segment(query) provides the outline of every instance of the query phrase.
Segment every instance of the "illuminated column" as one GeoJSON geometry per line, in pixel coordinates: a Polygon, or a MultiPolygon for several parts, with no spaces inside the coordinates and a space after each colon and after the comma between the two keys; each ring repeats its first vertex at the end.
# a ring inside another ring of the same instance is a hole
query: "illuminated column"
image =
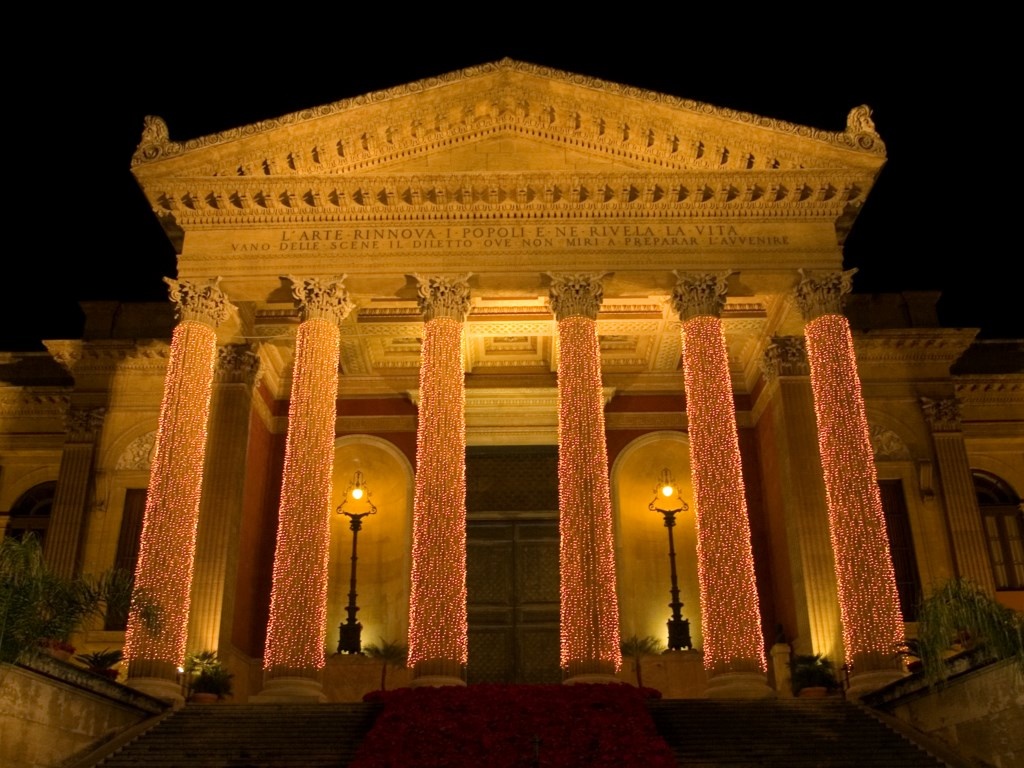
{"type": "Polygon", "coordinates": [[[329,545],[329,532],[340,344],[339,324],[353,307],[343,286],[343,277],[328,279],[290,277],[294,299],[298,302],[303,319],[296,333],[295,352],[268,626],[264,658],[265,688],[249,700],[260,703],[325,701],[319,676],[324,664],[329,545]]]}
{"type": "Polygon", "coordinates": [[[765,650],[761,624],[736,420],[726,344],[720,314],[724,305],[728,274],[678,273],[672,300],[682,324],[683,365],[696,518],[698,569],[704,643],[704,665],[709,677],[708,698],[767,698],[773,693],[767,682],[765,650]]]}
{"type": "Polygon", "coordinates": [[[595,321],[604,296],[601,275],[552,275],[549,303],[558,323],[559,459],[560,569],[561,592],[560,602],[561,662],[568,683],[613,681],[621,663],[612,520],[606,442],[600,350],[595,321]]]}
{"type": "Polygon", "coordinates": [[[971,580],[991,595],[995,596],[995,585],[973,479],[960,421],[959,402],[954,398],[935,400],[922,397],[921,402],[925,417],[931,429],[941,484],[944,505],[954,561],[954,571],[957,576],[971,580]]]}
{"type": "Polygon", "coordinates": [[[848,696],[856,697],[900,677],[896,652],[905,635],[894,574],[850,326],[841,309],[842,296],[850,291],[855,270],[807,273],[803,271],[794,296],[803,315],[825,485],[847,664],[851,665],[852,677],[848,696]]]}
{"type": "Polygon", "coordinates": [[[765,352],[763,369],[769,389],[769,405],[776,438],[774,451],[779,469],[780,499],[788,547],[795,618],[793,626],[785,626],[795,652],[801,654],[821,654],[835,661],[843,658],[842,629],[837,592],[835,564],[831,546],[825,489],[822,475],[812,388],[810,383],[805,341],[802,336],[773,337],[765,352]]]}
{"type": "Polygon", "coordinates": [[[156,606],[158,622],[154,625],[145,621],[136,600],[129,614],[124,651],[128,667],[128,685],[160,698],[181,701],[176,668],[183,663],[185,655],[197,526],[202,485],[208,420],[216,352],[216,326],[227,317],[230,306],[219,286],[219,278],[204,285],[164,278],[170,289],[170,299],[176,303],[179,321],[172,336],[140,542],[140,550],[135,575],[135,594],[156,606]]]}
{"type": "Polygon", "coordinates": [[[463,685],[467,654],[465,427],[465,402],[462,340],[464,321],[470,309],[468,278],[418,277],[418,304],[424,316],[417,437],[417,455],[414,506],[408,664],[413,668],[413,685],[463,685]]]}
{"type": "Polygon", "coordinates": [[[238,558],[238,531],[241,518],[253,388],[260,375],[260,359],[248,344],[230,344],[219,347],[212,397],[204,486],[199,518],[187,648],[191,652],[220,651],[228,640],[233,606],[234,581],[238,558]]]}
{"type": "Polygon", "coordinates": [[[102,427],[105,412],[104,408],[72,409],[68,416],[67,437],[62,451],[57,484],[51,510],[51,519],[45,542],[45,559],[52,572],[65,577],[72,577],[78,571],[84,513],[91,485],[96,439],[102,427]]]}

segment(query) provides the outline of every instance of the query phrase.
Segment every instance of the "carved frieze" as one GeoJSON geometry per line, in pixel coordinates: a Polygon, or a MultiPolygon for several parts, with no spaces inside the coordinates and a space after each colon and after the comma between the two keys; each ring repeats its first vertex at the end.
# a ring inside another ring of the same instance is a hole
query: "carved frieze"
{"type": "Polygon", "coordinates": [[[328,278],[310,277],[304,278],[289,276],[285,278],[291,282],[293,297],[298,304],[305,320],[324,319],[339,324],[345,319],[354,307],[343,285],[345,275],[328,278]]]}
{"type": "Polygon", "coordinates": [[[549,299],[550,307],[557,320],[575,316],[581,316],[596,320],[603,300],[603,274],[586,274],[550,275],[551,283],[549,290],[549,299]]]}
{"type": "Polygon", "coordinates": [[[852,279],[857,270],[853,269],[842,271],[821,271],[800,269],[801,278],[794,291],[794,298],[805,322],[809,322],[819,317],[830,314],[842,314],[842,303],[844,296],[852,291],[852,279]]]}
{"type": "Polygon", "coordinates": [[[689,272],[673,271],[677,278],[672,295],[672,306],[682,322],[697,316],[708,315],[720,318],[725,304],[728,285],[727,280],[730,272],[712,273],[689,272]]]}
{"type": "Polygon", "coordinates": [[[461,276],[451,276],[433,275],[425,276],[413,275],[417,282],[417,304],[426,322],[439,317],[449,317],[463,323],[470,311],[471,301],[470,288],[468,282],[469,274],[461,276]]]}

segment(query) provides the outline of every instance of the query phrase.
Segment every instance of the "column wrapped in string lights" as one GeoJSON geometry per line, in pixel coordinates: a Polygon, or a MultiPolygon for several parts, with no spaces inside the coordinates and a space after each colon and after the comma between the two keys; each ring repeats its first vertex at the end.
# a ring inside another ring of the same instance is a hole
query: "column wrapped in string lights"
{"type": "Polygon", "coordinates": [[[854,271],[803,272],[794,294],[806,324],[805,333],[824,478],[846,656],[854,675],[875,671],[893,672],[897,666],[896,650],[904,639],[904,630],[865,409],[850,326],[841,309],[843,296],[851,290],[854,271]]]}
{"type": "Polygon", "coordinates": [[[153,456],[134,584],[135,593],[128,620],[124,650],[130,685],[163,698],[177,697],[177,667],[183,663],[186,649],[189,608],[210,404],[217,349],[216,327],[228,317],[230,306],[216,279],[204,284],[165,278],[179,321],[173,331],[153,456]],[[143,606],[156,607],[156,624],[147,620],[143,606]]]}
{"type": "Polygon", "coordinates": [[[769,695],[763,638],[731,380],[721,314],[725,301],[728,274],[676,272],[677,282],[671,299],[682,324],[683,364],[695,506],[699,586],[701,603],[704,664],[709,674],[709,696],[761,697],[769,695]]]}
{"type": "Polygon", "coordinates": [[[418,305],[424,316],[421,360],[414,507],[408,662],[413,669],[413,685],[463,685],[467,657],[465,407],[463,347],[463,327],[470,308],[470,289],[466,277],[418,276],[418,305]]]}
{"type": "Polygon", "coordinates": [[[559,459],[561,664],[568,683],[610,681],[621,665],[612,518],[610,497],[600,350],[595,321],[603,299],[602,274],[551,275],[550,305],[558,323],[559,459]]]}
{"type": "Polygon", "coordinates": [[[266,688],[253,699],[260,702],[320,697],[317,673],[324,665],[331,500],[340,341],[339,326],[353,307],[343,286],[344,276],[327,279],[290,277],[293,294],[303,316],[296,334],[295,351],[268,627],[263,666],[266,673],[266,688]]]}

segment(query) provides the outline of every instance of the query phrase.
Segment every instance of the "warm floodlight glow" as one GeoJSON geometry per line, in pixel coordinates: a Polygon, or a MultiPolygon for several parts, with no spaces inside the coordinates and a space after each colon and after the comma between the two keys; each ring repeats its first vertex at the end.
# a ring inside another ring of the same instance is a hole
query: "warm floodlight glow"
{"type": "Polygon", "coordinates": [[[715,316],[699,315],[684,322],[682,327],[684,372],[697,533],[698,572],[703,616],[704,664],[710,673],[766,671],[766,665],[752,550],[726,345],[721,320],[715,316]]]}
{"type": "Polygon", "coordinates": [[[858,669],[876,669],[889,665],[905,635],[863,399],[849,323],[841,314],[825,314],[806,324],[805,332],[829,515],[831,540],[834,553],[847,663],[858,669]]]}

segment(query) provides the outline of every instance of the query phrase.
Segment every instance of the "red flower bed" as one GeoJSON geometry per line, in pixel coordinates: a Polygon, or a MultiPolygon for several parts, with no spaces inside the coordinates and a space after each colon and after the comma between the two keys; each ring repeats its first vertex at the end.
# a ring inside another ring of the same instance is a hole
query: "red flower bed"
{"type": "Polygon", "coordinates": [[[350,768],[431,768],[469,766],[476,768],[585,768],[643,766],[647,768],[676,768],[675,755],[657,732],[644,700],[650,693],[625,684],[536,685],[478,685],[466,687],[406,688],[368,695],[367,700],[382,701],[383,709],[350,768]]]}

